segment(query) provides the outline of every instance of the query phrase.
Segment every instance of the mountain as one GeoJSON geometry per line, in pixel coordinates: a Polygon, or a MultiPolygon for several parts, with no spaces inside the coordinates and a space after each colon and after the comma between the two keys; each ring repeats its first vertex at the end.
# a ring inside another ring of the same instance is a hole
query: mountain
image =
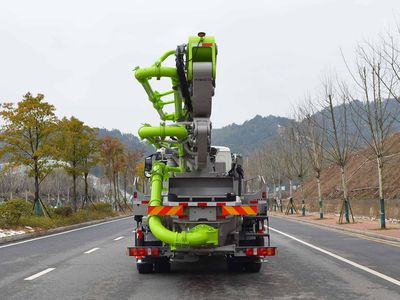
{"type": "MultiPolygon", "coordinates": [[[[252,152],[265,144],[274,142],[279,135],[279,128],[288,126],[293,120],[289,118],[270,115],[265,117],[258,115],[240,125],[234,123],[220,128],[212,129],[212,145],[225,146],[230,148],[232,152],[248,155],[252,152]]],[[[118,130],[114,129],[110,131],[104,128],[99,130],[99,137],[103,137],[109,135],[117,137],[124,143],[133,147],[145,147],[147,155],[155,152],[154,148],[141,141],[136,135],[122,133],[118,130]]],[[[350,133],[355,133],[358,129],[355,124],[361,124],[360,115],[351,111],[349,104],[342,104],[334,107],[334,112],[338,122],[342,122],[342,114],[343,106],[345,105],[346,107],[349,130],[350,133]]],[[[384,104],[388,101],[386,110],[397,116],[399,110],[399,105],[397,101],[393,99],[384,100],[384,104]]],[[[353,101],[353,107],[365,108],[365,103],[358,101],[353,101]]],[[[392,130],[395,132],[400,130],[400,122],[394,122],[392,130]]],[[[364,136],[367,137],[369,132],[367,126],[361,126],[364,136]]],[[[317,118],[321,118],[326,112],[320,111],[316,113],[317,118]]],[[[360,146],[362,146],[362,140],[360,137],[360,146]]],[[[328,130],[331,125],[327,124],[328,130]]],[[[340,137],[341,132],[338,132],[340,137]]]]}
{"type": "Polygon", "coordinates": [[[149,154],[154,153],[154,148],[146,143],[147,142],[142,141],[136,136],[134,134],[128,133],[120,133],[122,132],[116,129],[109,130],[104,128],[100,128],[98,134],[98,138],[103,138],[106,136],[111,136],[115,138],[118,138],[122,143],[131,148],[144,148],[146,152],[146,154],[149,154]]]}
{"type": "Polygon", "coordinates": [[[259,147],[276,139],[278,135],[278,130],[280,126],[287,126],[292,120],[288,118],[270,115],[265,117],[258,115],[240,125],[234,123],[230,125],[217,129],[212,129],[212,144],[214,145],[227,146],[234,152],[246,155],[252,152],[259,147]]]}

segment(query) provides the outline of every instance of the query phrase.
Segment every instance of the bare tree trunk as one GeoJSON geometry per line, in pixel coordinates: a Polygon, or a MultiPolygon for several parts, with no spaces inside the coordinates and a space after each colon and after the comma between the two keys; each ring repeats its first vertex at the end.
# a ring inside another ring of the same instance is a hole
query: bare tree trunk
{"type": "Polygon", "coordinates": [[[124,177],[123,186],[124,184],[124,200],[126,204],[127,196],[126,198],[127,192],[127,174],[125,174],[124,177]]]}
{"type": "Polygon", "coordinates": [[[305,200],[304,193],[303,180],[301,177],[300,181],[300,185],[301,195],[302,200],[301,204],[302,203],[301,207],[302,211],[302,216],[305,216],[305,200]]]}
{"type": "Polygon", "coordinates": [[[322,196],[321,185],[319,173],[317,177],[316,176],[317,182],[318,197],[319,207],[320,219],[323,219],[323,203],[322,196]]]}
{"type": "Polygon", "coordinates": [[[39,197],[39,178],[40,177],[36,176],[34,178],[34,186],[35,190],[34,195],[34,207],[35,213],[38,217],[41,213],[41,207],[39,197]]]}
{"type": "Polygon", "coordinates": [[[113,185],[114,199],[114,203],[113,205],[115,210],[118,210],[118,205],[117,194],[116,179],[116,175],[114,171],[113,178],[113,185]]]}
{"type": "Polygon", "coordinates": [[[350,211],[349,213],[350,207],[349,202],[347,189],[346,176],[344,167],[341,167],[341,175],[343,194],[343,203],[340,215],[339,222],[342,223],[342,219],[343,215],[344,214],[346,221],[346,223],[350,223],[350,211]]]}
{"type": "Polygon", "coordinates": [[[73,179],[73,188],[72,203],[72,207],[74,212],[78,211],[77,210],[77,206],[76,189],[76,176],[74,173],[72,177],[73,179]]]}
{"type": "Polygon", "coordinates": [[[82,208],[86,207],[85,206],[85,205],[89,205],[88,192],[88,173],[85,172],[84,175],[84,198],[82,202],[82,208]]]}
{"type": "Polygon", "coordinates": [[[383,164],[382,159],[381,157],[377,157],[378,174],[379,188],[380,208],[380,217],[381,229],[385,229],[386,228],[385,219],[385,212],[384,199],[383,180],[383,164]]]}

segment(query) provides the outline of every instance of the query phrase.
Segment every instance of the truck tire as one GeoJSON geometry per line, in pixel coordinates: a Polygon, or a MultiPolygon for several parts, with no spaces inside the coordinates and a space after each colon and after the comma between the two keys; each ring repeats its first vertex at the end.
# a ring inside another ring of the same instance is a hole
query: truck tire
{"type": "Polygon", "coordinates": [[[140,274],[145,274],[152,273],[153,271],[153,264],[149,263],[140,263],[138,264],[137,265],[137,269],[140,274]]]}
{"type": "Polygon", "coordinates": [[[166,273],[170,272],[171,266],[171,264],[169,258],[164,258],[166,259],[162,259],[155,261],[154,266],[154,268],[155,272],[160,273],[166,273]]]}
{"type": "Polygon", "coordinates": [[[262,263],[260,262],[246,262],[244,266],[246,272],[251,273],[255,273],[260,272],[262,265],[262,263]]]}
{"type": "Polygon", "coordinates": [[[234,259],[228,259],[227,261],[228,271],[231,272],[242,272],[244,270],[245,264],[245,263],[233,260],[234,259]]]}

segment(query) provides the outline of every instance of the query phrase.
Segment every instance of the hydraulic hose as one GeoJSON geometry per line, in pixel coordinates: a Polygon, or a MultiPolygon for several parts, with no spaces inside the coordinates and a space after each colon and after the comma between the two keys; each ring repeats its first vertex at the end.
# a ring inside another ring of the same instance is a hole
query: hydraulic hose
{"type": "MultiPolygon", "coordinates": [[[[218,245],[218,231],[219,230],[205,224],[199,224],[187,232],[175,232],[168,229],[162,224],[162,220],[160,216],[153,215],[148,218],[149,226],[153,235],[158,239],[172,246],[184,247],[195,246],[218,245]]],[[[162,206],[162,197],[161,195],[164,178],[166,174],[170,171],[170,167],[160,162],[155,162],[152,167],[151,184],[151,198],[149,206],[162,206]]]]}

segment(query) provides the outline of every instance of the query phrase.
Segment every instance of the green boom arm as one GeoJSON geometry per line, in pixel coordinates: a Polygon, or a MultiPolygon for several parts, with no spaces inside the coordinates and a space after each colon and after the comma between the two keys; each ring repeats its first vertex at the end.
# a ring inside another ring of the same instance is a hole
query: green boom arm
{"type": "MultiPolygon", "coordinates": [[[[176,50],[170,50],[163,54],[152,66],[144,68],[136,67],[135,77],[141,83],[154,107],[158,113],[162,121],[171,121],[175,122],[190,121],[190,114],[186,107],[182,106],[184,102],[179,90],[180,83],[177,69],[174,67],[166,67],[161,65],[164,60],[170,56],[176,54],[176,50]],[[170,78],[172,85],[172,89],[164,93],[160,93],[152,88],[149,81],[154,78],[158,80],[163,77],[170,78]],[[170,104],[174,104],[174,112],[168,113],[163,108],[170,104]],[[163,100],[162,98],[171,94],[175,95],[173,100],[163,100]]],[[[139,135],[142,139],[146,139],[157,148],[165,147],[178,149],[178,153],[180,161],[180,167],[170,167],[161,162],[156,161],[153,165],[151,179],[151,195],[150,206],[162,206],[162,194],[163,182],[170,176],[170,172],[185,172],[185,153],[183,144],[188,137],[188,131],[185,125],[171,125],[167,126],[163,124],[160,126],[153,126],[145,125],[139,129],[139,135]],[[172,137],[172,140],[166,140],[165,137],[172,137]]],[[[218,230],[205,224],[200,224],[194,227],[190,231],[176,232],[168,229],[163,225],[161,216],[149,216],[148,221],[151,231],[156,238],[174,247],[181,247],[218,245],[218,230]]],[[[213,37],[198,36],[189,38],[186,55],[187,63],[187,79],[192,81],[193,62],[211,62],[213,78],[215,81],[216,59],[216,46],[213,37]]]]}

